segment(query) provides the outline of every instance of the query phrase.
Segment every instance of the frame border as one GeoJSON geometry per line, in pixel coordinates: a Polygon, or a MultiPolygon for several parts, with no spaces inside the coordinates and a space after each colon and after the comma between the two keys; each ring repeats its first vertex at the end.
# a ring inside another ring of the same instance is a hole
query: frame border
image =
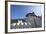
{"type": "Polygon", "coordinates": [[[45,3],[41,2],[34,2],[22,1],[5,1],[5,33],[19,33],[30,32],[38,32],[45,31],[45,3]],[[40,4],[44,4],[44,30],[40,30],[32,31],[27,31],[15,32],[8,32],[8,26],[7,28],[8,24],[8,9],[7,11],[8,7],[8,2],[18,2],[22,3],[20,2],[25,3],[31,3],[40,4]]]}

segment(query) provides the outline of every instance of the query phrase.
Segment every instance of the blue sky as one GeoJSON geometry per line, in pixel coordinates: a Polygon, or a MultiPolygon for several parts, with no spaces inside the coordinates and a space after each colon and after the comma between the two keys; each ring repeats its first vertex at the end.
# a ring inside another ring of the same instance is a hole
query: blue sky
{"type": "Polygon", "coordinates": [[[42,7],[41,6],[29,5],[11,5],[10,10],[11,19],[23,19],[27,17],[25,15],[28,13],[34,12],[37,16],[41,16],[42,14],[41,15],[42,9],[42,7]]]}

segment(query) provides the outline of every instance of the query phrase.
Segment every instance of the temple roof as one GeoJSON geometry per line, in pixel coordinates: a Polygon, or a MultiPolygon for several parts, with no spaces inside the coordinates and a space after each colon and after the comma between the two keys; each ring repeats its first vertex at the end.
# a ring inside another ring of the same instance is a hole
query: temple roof
{"type": "Polygon", "coordinates": [[[34,12],[30,13],[29,12],[26,16],[26,17],[31,16],[36,16],[34,12]]]}

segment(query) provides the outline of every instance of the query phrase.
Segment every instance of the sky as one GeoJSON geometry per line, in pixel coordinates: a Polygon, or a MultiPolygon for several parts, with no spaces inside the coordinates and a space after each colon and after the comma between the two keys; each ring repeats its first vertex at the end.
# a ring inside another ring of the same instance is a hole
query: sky
{"type": "Polygon", "coordinates": [[[29,5],[11,5],[10,8],[10,13],[11,17],[10,15],[11,19],[22,19],[26,18],[26,14],[34,12],[36,14],[34,15],[41,16],[42,15],[41,11],[42,13],[42,7],[41,6],[29,5]]]}

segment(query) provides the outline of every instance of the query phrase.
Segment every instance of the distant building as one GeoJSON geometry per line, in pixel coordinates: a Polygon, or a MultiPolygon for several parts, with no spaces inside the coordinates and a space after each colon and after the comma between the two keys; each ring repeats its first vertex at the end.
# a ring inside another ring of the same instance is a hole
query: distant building
{"type": "Polygon", "coordinates": [[[41,27],[42,25],[42,17],[40,16],[36,16],[34,12],[26,14],[26,18],[24,19],[16,19],[16,21],[14,20],[16,23],[17,21],[16,26],[14,23],[14,28],[30,28],[41,27]]]}
{"type": "Polygon", "coordinates": [[[26,15],[27,19],[26,17],[26,22],[31,23],[31,27],[41,27],[42,25],[42,19],[41,18],[43,17],[37,16],[36,16],[34,12],[30,13],[29,13],[26,15]]]}

